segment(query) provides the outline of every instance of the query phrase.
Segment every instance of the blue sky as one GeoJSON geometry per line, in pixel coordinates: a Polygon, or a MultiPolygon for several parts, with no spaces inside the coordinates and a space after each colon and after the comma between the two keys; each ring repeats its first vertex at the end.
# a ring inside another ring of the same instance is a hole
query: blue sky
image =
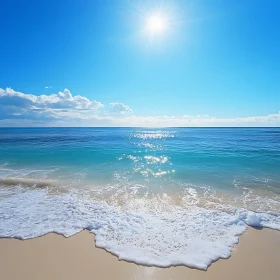
{"type": "Polygon", "coordinates": [[[105,125],[131,126],[156,125],[202,126],[213,125],[265,125],[280,126],[280,2],[275,0],[248,0],[244,1],[202,0],[189,1],[169,0],[140,1],[126,0],[75,0],[61,1],[5,0],[0,2],[1,17],[0,32],[1,37],[0,52],[1,73],[0,78],[0,125],[10,126],[59,125],[105,125]],[[148,18],[158,13],[165,19],[164,31],[153,35],[146,30],[148,18]]]}

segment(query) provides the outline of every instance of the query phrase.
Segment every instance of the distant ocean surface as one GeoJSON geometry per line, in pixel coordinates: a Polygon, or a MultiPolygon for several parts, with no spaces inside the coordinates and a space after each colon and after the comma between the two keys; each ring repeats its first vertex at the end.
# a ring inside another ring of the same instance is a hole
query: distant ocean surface
{"type": "Polygon", "coordinates": [[[69,128],[0,128],[0,236],[24,239],[33,238],[52,232],[70,236],[84,229],[91,231],[95,234],[96,245],[116,255],[121,259],[147,265],[166,267],[174,265],[185,265],[205,270],[216,259],[229,257],[233,246],[238,242],[238,235],[242,234],[248,226],[273,228],[280,230],[280,128],[69,128]]]}

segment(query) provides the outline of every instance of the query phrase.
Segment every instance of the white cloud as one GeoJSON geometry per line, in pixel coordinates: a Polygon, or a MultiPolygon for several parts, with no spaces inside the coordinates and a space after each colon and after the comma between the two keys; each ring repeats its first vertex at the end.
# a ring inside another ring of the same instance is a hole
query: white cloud
{"type": "Polygon", "coordinates": [[[79,95],[73,96],[67,88],[63,91],[56,94],[46,95],[38,95],[26,94],[19,92],[12,90],[14,89],[8,88],[5,90],[0,88],[0,119],[6,119],[10,116],[22,116],[22,118],[34,118],[34,119],[42,117],[47,118],[56,118],[59,116],[59,112],[68,112],[70,115],[78,111],[82,112],[86,115],[94,112],[99,109],[105,107],[102,103],[94,100],[92,101],[85,97],[79,95]]]}
{"type": "Polygon", "coordinates": [[[133,115],[132,109],[128,106],[119,102],[110,103],[107,110],[102,103],[79,95],[73,96],[68,89],[56,94],[46,95],[39,95],[39,96],[17,92],[10,88],[5,90],[0,88],[0,126],[122,126],[131,127],[135,126],[148,127],[211,127],[215,126],[220,127],[242,127],[247,126],[251,127],[264,126],[271,126],[280,127],[280,112],[263,116],[254,116],[239,118],[219,118],[205,115],[189,116],[191,115],[175,116],[141,116],[133,115]]]}
{"type": "Polygon", "coordinates": [[[114,102],[109,104],[110,107],[112,112],[122,114],[131,113],[133,112],[131,108],[128,106],[122,103],[118,102],[114,102]]]}
{"type": "Polygon", "coordinates": [[[211,127],[215,126],[220,127],[242,127],[273,126],[280,126],[280,112],[277,114],[271,114],[264,116],[258,116],[238,118],[218,118],[205,115],[203,116],[191,116],[187,115],[181,116],[131,116],[120,119],[114,119],[111,121],[117,124],[121,122],[123,126],[163,127],[211,127]]]}
{"type": "Polygon", "coordinates": [[[45,95],[40,95],[38,96],[30,94],[26,94],[19,92],[17,92],[10,88],[8,88],[5,90],[0,88],[0,92],[1,104],[19,107],[27,107],[32,109],[47,108],[52,108],[61,109],[65,108],[80,109],[97,109],[105,106],[101,103],[96,101],[91,101],[87,98],[79,95],[72,96],[71,92],[67,89],[57,94],[45,95]]]}

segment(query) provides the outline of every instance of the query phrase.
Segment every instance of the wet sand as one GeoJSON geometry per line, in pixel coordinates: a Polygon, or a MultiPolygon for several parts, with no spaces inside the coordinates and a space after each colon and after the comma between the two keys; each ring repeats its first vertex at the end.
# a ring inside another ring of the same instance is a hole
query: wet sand
{"type": "Polygon", "coordinates": [[[267,229],[260,230],[249,228],[247,232],[241,236],[239,244],[233,249],[232,256],[227,260],[222,259],[212,264],[207,271],[202,271],[185,267],[158,268],[141,266],[123,261],[119,261],[117,257],[112,255],[104,250],[95,247],[94,236],[86,230],[69,238],[54,234],[49,234],[45,236],[29,240],[24,241],[13,239],[0,239],[0,279],[7,280],[50,280],[93,279],[104,280],[108,279],[125,280],[179,280],[183,279],[200,280],[208,279],[212,280],[223,279],[252,279],[256,280],[261,279],[276,280],[280,279],[280,231],[275,231],[267,229]]]}

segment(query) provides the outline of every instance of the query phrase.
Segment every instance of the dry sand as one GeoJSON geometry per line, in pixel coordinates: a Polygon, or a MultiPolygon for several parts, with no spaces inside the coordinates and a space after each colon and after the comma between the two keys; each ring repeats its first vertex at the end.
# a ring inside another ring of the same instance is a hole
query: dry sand
{"type": "Polygon", "coordinates": [[[120,261],[114,256],[101,249],[95,247],[94,240],[94,236],[88,232],[84,231],[70,238],[66,238],[55,234],[51,234],[35,239],[22,241],[14,239],[0,239],[0,280],[7,280],[21,279],[26,280],[52,280],[93,279],[104,280],[102,279],[138,280],[142,279],[149,280],[173,280],[189,279],[193,280],[216,279],[245,279],[280,280],[280,231],[274,231],[266,229],[258,230],[250,228],[245,234],[241,236],[239,244],[234,249],[231,258],[226,260],[220,260],[212,264],[208,271],[201,271],[184,267],[173,267],[164,269],[151,267],[145,267],[130,263],[120,261]]]}

